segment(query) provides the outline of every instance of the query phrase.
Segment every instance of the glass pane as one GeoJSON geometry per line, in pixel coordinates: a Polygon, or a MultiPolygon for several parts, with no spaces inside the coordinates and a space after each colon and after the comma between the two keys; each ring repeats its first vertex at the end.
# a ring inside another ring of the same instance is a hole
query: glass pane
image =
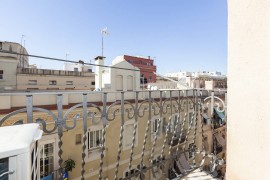
{"type": "Polygon", "coordinates": [[[54,162],[54,157],[52,155],[50,158],[49,156],[48,163],[49,164],[53,164],[54,162]]]}
{"type": "Polygon", "coordinates": [[[93,148],[93,132],[90,132],[90,148],[93,148]]]}
{"type": "MultiPolygon", "coordinates": [[[[9,169],[9,159],[7,158],[3,158],[5,159],[0,159],[0,174],[7,172],[9,169]]],[[[1,177],[0,176],[0,180],[8,180],[8,175],[8,174],[1,177]]]]}
{"type": "Polygon", "coordinates": [[[157,132],[158,119],[156,119],[155,122],[154,132],[157,132]]]}
{"type": "Polygon", "coordinates": [[[54,143],[50,143],[42,146],[39,147],[41,147],[40,154],[40,177],[45,177],[51,174],[54,170],[54,143]],[[44,154],[42,153],[43,151],[44,153],[44,154]]]}
{"type": "Polygon", "coordinates": [[[53,156],[53,148],[54,150],[53,144],[50,144],[48,148],[48,156],[53,156]]]}
{"type": "Polygon", "coordinates": [[[99,141],[100,143],[99,136],[100,131],[98,131],[100,130],[96,131],[96,146],[99,146],[99,141]]]}

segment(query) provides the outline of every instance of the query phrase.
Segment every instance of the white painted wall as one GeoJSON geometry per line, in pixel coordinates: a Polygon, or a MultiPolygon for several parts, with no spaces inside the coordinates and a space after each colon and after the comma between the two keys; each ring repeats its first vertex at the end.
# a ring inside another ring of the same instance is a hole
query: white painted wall
{"type": "MultiPolygon", "coordinates": [[[[110,68],[96,67],[95,84],[96,89],[99,88],[100,90],[107,91],[124,91],[131,90],[131,86],[133,91],[134,90],[139,90],[140,88],[140,73],[139,68],[136,67],[129,63],[123,59],[123,56],[117,56],[112,62],[112,68],[110,68]],[[117,69],[117,68],[121,68],[122,69],[117,69]]],[[[97,61],[96,59],[96,64],[104,65],[104,60],[102,60],[98,59],[97,61]]]]}
{"type": "Polygon", "coordinates": [[[95,60],[95,64],[98,65],[102,65],[100,66],[96,66],[95,79],[95,89],[100,89],[101,91],[102,87],[102,83],[103,85],[102,78],[102,73],[104,72],[102,72],[104,69],[104,67],[102,67],[104,64],[104,58],[100,57],[97,57],[95,60]]]}
{"type": "Polygon", "coordinates": [[[123,91],[127,91],[128,89],[128,81],[131,77],[133,79],[132,82],[133,90],[139,90],[140,88],[140,73],[139,68],[136,67],[124,60],[120,61],[115,61],[118,63],[114,63],[114,60],[113,63],[112,67],[117,67],[129,69],[133,69],[132,70],[116,69],[111,69],[111,91],[115,91],[119,89],[118,87],[120,87],[119,83],[117,82],[117,78],[118,80],[120,79],[116,77],[122,76],[123,77],[122,79],[123,91]]]}
{"type": "Polygon", "coordinates": [[[76,68],[78,72],[92,72],[92,66],[88,65],[86,65],[79,63],[74,63],[76,64],[72,63],[65,63],[64,66],[63,70],[70,71],[76,71],[76,68]]]}
{"type": "Polygon", "coordinates": [[[270,141],[270,135],[269,131],[270,125],[270,78],[269,74],[270,64],[270,0],[228,0],[228,21],[229,19],[228,29],[228,99],[227,150],[227,170],[226,179],[240,180],[269,179],[270,141]]]}

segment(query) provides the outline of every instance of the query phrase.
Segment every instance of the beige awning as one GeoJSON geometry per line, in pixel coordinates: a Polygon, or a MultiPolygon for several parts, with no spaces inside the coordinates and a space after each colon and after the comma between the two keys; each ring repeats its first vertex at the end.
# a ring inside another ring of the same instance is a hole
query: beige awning
{"type": "Polygon", "coordinates": [[[220,135],[222,134],[216,133],[214,135],[219,144],[223,147],[226,146],[226,140],[220,135]]]}

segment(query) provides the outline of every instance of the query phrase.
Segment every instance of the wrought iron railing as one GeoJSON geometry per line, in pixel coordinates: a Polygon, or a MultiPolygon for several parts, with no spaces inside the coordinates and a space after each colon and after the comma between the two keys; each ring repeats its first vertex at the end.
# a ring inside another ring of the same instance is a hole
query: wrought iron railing
{"type": "Polygon", "coordinates": [[[2,102],[8,100],[7,105],[0,106],[0,126],[28,123],[40,123],[45,134],[49,134],[56,133],[58,137],[58,155],[59,175],[58,179],[62,179],[63,157],[63,153],[71,149],[63,149],[63,143],[63,137],[67,131],[72,131],[81,128],[82,134],[82,148],[80,153],[81,165],[80,179],[85,179],[86,171],[86,165],[91,166],[92,163],[98,163],[86,159],[91,158],[91,154],[87,155],[89,151],[91,152],[91,135],[88,133],[92,126],[101,125],[101,134],[95,135],[96,140],[98,140],[98,156],[99,162],[97,175],[98,179],[105,179],[106,176],[110,179],[129,179],[133,177],[139,177],[143,179],[147,179],[146,174],[150,177],[158,179],[183,177],[197,168],[202,168],[206,165],[211,166],[211,173],[215,172],[217,166],[220,165],[221,159],[217,158],[217,153],[218,143],[214,138],[215,129],[213,119],[209,125],[205,123],[203,114],[207,113],[209,118],[212,119],[214,111],[223,112],[224,116],[224,126],[226,123],[226,91],[209,91],[197,89],[190,90],[182,90],[119,92],[40,92],[26,93],[22,92],[10,93],[1,93],[0,98],[2,102]],[[132,119],[132,139],[128,150],[124,149],[127,133],[127,127],[126,122],[132,119]],[[116,157],[113,163],[106,162],[106,169],[104,166],[104,158],[114,152],[106,150],[118,147],[114,155],[116,157]],[[119,137],[118,143],[109,146],[107,142],[114,138],[111,131],[117,137],[119,137]],[[115,164],[114,173],[114,178],[106,172],[111,164],[115,164]],[[206,150],[204,139],[208,139],[208,144],[212,147],[206,150]],[[129,155],[125,162],[122,162],[123,154],[127,154],[129,150],[129,155]],[[25,108],[22,105],[21,99],[25,99],[25,108]],[[123,170],[123,166],[129,167],[125,173],[123,170]],[[155,116],[158,120],[153,123],[155,116]],[[111,122],[114,126],[110,127],[111,122]],[[111,134],[107,135],[109,130],[111,134]],[[177,116],[174,120],[173,116],[177,116]]]}

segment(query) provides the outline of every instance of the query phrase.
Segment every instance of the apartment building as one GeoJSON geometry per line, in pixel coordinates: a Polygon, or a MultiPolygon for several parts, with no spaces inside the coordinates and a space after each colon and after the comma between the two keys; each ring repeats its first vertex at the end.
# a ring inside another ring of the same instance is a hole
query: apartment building
{"type": "Polygon", "coordinates": [[[227,89],[227,77],[219,72],[206,72],[208,71],[194,72],[182,71],[180,72],[168,73],[164,76],[160,75],[157,82],[155,83],[150,83],[149,86],[156,89],[165,89],[169,87],[169,88],[174,89],[179,89],[196,88],[200,88],[209,90],[220,89],[227,89]]]}
{"type": "MultiPolygon", "coordinates": [[[[161,162],[164,157],[168,158],[173,155],[179,152],[184,152],[188,162],[192,164],[193,160],[197,162],[202,161],[202,156],[191,150],[195,147],[202,148],[209,154],[218,147],[213,146],[214,137],[208,118],[211,117],[211,108],[205,109],[203,117],[197,111],[192,90],[185,95],[182,91],[131,92],[127,91],[116,93],[90,92],[86,94],[76,93],[54,94],[38,93],[31,95],[17,94],[15,99],[13,95],[1,96],[0,109],[0,126],[6,126],[20,123],[39,122],[42,126],[44,134],[39,143],[41,154],[39,161],[40,172],[39,177],[44,178],[50,175],[57,177],[60,166],[59,160],[73,159],[76,163],[76,167],[69,174],[71,179],[81,179],[82,163],[83,163],[84,172],[83,176],[87,179],[99,179],[101,167],[102,168],[101,179],[114,179],[115,175],[119,178],[124,178],[144,168],[161,162]],[[26,109],[7,117],[6,114],[17,109],[21,109],[26,106],[33,108],[31,119],[26,109]],[[201,127],[203,127],[203,137],[201,127]],[[162,106],[162,110],[158,109],[162,106]],[[105,143],[101,143],[105,139],[105,143]]],[[[164,179],[167,177],[174,177],[182,172],[177,165],[173,167],[170,165],[169,161],[164,159],[164,167],[159,166],[155,166],[150,170],[143,173],[144,179],[164,179]]],[[[218,124],[221,127],[224,117],[219,117],[217,113],[218,124]]],[[[210,162],[209,157],[205,163],[206,170],[210,162]]],[[[177,160],[173,163],[177,164],[177,160]]]]}
{"type": "Polygon", "coordinates": [[[94,90],[95,84],[95,78],[94,73],[86,71],[86,72],[73,71],[57,70],[46,69],[24,68],[17,68],[16,73],[16,77],[17,81],[16,86],[16,90],[94,90]]]}
{"type": "Polygon", "coordinates": [[[134,56],[126,55],[122,55],[124,56],[120,56],[117,58],[121,58],[124,60],[128,62],[134,66],[139,68],[140,70],[141,79],[141,83],[147,84],[148,83],[152,83],[156,82],[156,67],[154,64],[154,60],[149,57],[151,56],[146,57],[134,56]]]}
{"type": "Polygon", "coordinates": [[[6,42],[0,42],[0,50],[5,51],[0,53],[0,91],[9,90],[7,91],[14,90],[94,90],[95,86],[95,76],[93,72],[91,66],[85,65],[83,61],[78,61],[78,63],[72,64],[65,63],[64,70],[43,69],[39,69],[34,65],[29,65],[29,60],[26,49],[18,43],[6,42]],[[19,54],[27,54],[25,55],[17,55],[19,54]]]}

